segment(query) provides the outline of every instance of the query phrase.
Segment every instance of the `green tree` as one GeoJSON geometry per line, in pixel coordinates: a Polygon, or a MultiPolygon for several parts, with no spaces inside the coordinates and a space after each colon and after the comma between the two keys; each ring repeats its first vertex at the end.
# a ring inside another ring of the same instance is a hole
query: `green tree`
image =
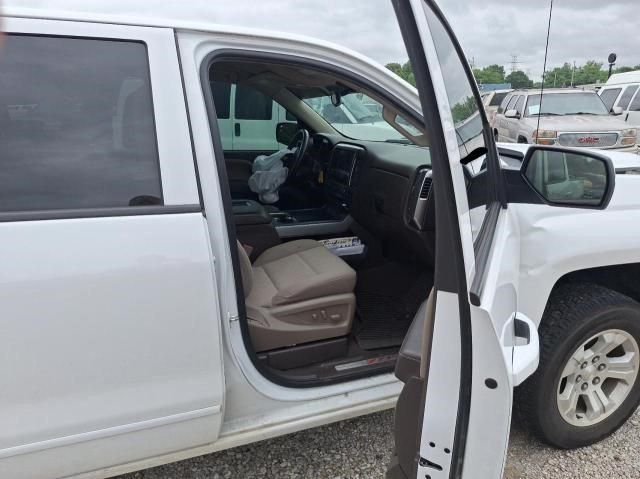
{"type": "Polygon", "coordinates": [[[565,87],[570,86],[572,70],[572,65],[568,63],[564,63],[562,66],[553,68],[553,69],[546,72],[544,79],[545,87],[565,87]]]}
{"type": "Polygon", "coordinates": [[[458,123],[472,116],[478,109],[478,105],[474,96],[470,96],[452,106],[452,115],[454,123],[458,123]]]}
{"type": "Polygon", "coordinates": [[[623,73],[631,71],[640,70],[640,65],[635,65],[637,66],[625,66],[617,67],[613,69],[612,73],[623,73]]]}
{"type": "Polygon", "coordinates": [[[512,88],[518,89],[521,88],[530,88],[533,86],[533,82],[524,72],[520,71],[514,71],[505,77],[505,82],[511,84],[512,88]]]}
{"type": "Polygon", "coordinates": [[[396,62],[387,64],[386,67],[401,78],[411,84],[415,86],[416,84],[415,78],[412,67],[409,61],[402,64],[396,62]]]}
{"type": "Polygon", "coordinates": [[[474,69],[473,72],[474,75],[478,84],[488,84],[505,83],[505,72],[504,67],[496,64],[492,64],[481,69],[474,69]]]}

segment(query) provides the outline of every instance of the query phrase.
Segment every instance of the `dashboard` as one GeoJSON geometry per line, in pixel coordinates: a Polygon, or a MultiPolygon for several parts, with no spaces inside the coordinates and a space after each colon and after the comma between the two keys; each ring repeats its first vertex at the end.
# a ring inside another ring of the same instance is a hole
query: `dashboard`
{"type": "Polygon", "coordinates": [[[317,134],[313,136],[312,156],[326,158],[324,188],[328,202],[344,209],[358,224],[383,241],[392,241],[398,245],[409,247],[418,253],[430,256],[433,250],[433,233],[435,225],[435,216],[432,186],[430,153],[428,148],[396,143],[355,141],[346,142],[343,137],[337,135],[317,134]]]}

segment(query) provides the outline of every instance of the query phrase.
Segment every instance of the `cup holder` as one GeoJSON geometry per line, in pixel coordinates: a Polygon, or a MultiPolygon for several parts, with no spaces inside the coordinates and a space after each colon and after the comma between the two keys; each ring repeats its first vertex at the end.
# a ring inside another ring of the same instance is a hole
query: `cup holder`
{"type": "Polygon", "coordinates": [[[270,215],[274,224],[286,224],[295,223],[296,219],[289,214],[285,212],[271,212],[270,215]]]}

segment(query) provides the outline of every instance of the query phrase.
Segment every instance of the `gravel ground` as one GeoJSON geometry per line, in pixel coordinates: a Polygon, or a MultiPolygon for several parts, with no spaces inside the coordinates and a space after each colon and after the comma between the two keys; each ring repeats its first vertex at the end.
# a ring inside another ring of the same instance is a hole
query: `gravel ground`
{"type": "MultiPolygon", "coordinates": [[[[340,479],[369,479],[382,478],[392,449],[393,411],[387,411],[229,450],[123,476],[118,479],[249,479],[266,478],[289,479],[297,478],[340,479]]],[[[640,475],[640,409],[625,426],[612,437],[591,447],[573,451],[561,451],[547,447],[532,438],[514,421],[505,479],[585,478],[594,479],[624,478],[637,479],[640,475]]]]}

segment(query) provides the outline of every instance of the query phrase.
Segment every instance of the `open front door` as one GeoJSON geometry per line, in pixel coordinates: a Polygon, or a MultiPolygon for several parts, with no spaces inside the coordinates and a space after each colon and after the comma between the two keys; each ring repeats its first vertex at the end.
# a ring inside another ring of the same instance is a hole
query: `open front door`
{"type": "Polygon", "coordinates": [[[391,478],[445,479],[450,478],[499,479],[502,475],[507,447],[511,413],[513,388],[537,367],[537,331],[529,320],[517,314],[517,283],[519,251],[518,226],[512,210],[506,209],[497,153],[472,74],[456,39],[441,13],[431,0],[393,0],[417,82],[427,131],[430,138],[429,153],[431,157],[436,210],[436,257],[434,286],[427,304],[418,314],[401,353],[396,371],[405,383],[396,411],[396,453],[387,475],[391,478]],[[486,158],[487,167],[474,177],[464,164],[486,158]],[[420,367],[407,374],[406,361],[419,360],[420,367]]]}

